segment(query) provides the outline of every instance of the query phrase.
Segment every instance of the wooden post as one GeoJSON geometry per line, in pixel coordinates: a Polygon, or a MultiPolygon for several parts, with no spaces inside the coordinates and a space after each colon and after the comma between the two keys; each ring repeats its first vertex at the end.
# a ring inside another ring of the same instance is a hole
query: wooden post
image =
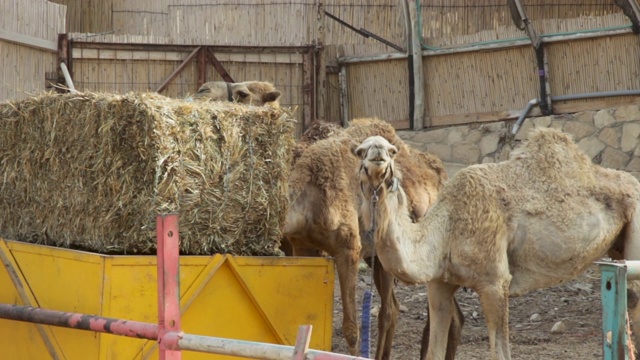
{"type": "Polygon", "coordinates": [[[309,48],[303,56],[303,127],[303,131],[308,128],[315,118],[314,105],[314,81],[314,52],[312,48],[309,48]]]}
{"type": "Polygon", "coordinates": [[[424,118],[425,112],[425,100],[424,79],[422,63],[422,56],[421,33],[422,31],[418,17],[419,7],[419,0],[408,2],[409,16],[411,27],[409,47],[409,57],[412,61],[413,73],[413,79],[414,91],[412,95],[413,101],[413,115],[412,130],[419,130],[430,124],[425,124],[424,118]]]}
{"type": "MultiPolygon", "coordinates": [[[[69,45],[68,34],[64,33],[65,34],[58,34],[58,48],[57,69],[58,77],[57,82],[59,86],[66,83],[65,79],[64,74],[60,65],[61,63],[65,63],[70,74],[72,70],[69,61],[69,45]]],[[[56,86],[56,91],[61,93],[66,92],[61,88],[56,86]]]]}
{"type": "Polygon", "coordinates": [[[197,88],[200,89],[200,88],[206,81],[207,67],[207,63],[206,48],[203,48],[199,50],[198,55],[198,71],[197,88]]]}
{"type": "Polygon", "coordinates": [[[326,58],[324,49],[325,37],[325,10],[323,2],[319,2],[318,7],[317,19],[318,29],[316,45],[316,55],[318,63],[317,70],[317,93],[316,100],[317,118],[324,120],[326,116],[326,58]]]}
{"type": "Polygon", "coordinates": [[[340,103],[342,119],[342,126],[346,128],[349,126],[349,104],[348,97],[347,74],[347,64],[340,64],[339,80],[340,92],[340,103]]]}

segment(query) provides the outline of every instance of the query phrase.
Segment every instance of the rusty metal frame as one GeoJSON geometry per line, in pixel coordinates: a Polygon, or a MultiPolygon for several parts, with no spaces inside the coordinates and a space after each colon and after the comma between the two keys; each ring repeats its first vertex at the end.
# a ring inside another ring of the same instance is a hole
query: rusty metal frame
{"type": "Polygon", "coordinates": [[[60,34],[59,39],[59,59],[65,59],[71,73],[71,60],[72,49],[82,49],[86,48],[102,50],[163,51],[190,52],[186,59],[169,75],[155,91],[160,92],[164,91],[168,86],[194,59],[198,59],[198,89],[206,80],[206,59],[216,70],[223,79],[228,82],[235,82],[233,78],[226,70],[220,61],[216,58],[215,53],[241,53],[245,52],[301,54],[303,58],[302,70],[303,74],[303,81],[302,85],[303,93],[303,102],[302,106],[303,118],[303,131],[317,118],[316,85],[318,77],[317,65],[318,49],[313,45],[291,46],[267,46],[263,47],[249,46],[186,45],[164,44],[118,43],[107,43],[76,40],[68,40],[67,34],[60,34]]]}

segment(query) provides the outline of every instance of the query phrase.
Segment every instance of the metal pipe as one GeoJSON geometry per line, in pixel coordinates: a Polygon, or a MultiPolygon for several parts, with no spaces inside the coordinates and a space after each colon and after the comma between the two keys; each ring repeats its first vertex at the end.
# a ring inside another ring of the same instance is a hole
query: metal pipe
{"type": "Polygon", "coordinates": [[[512,129],[512,134],[515,135],[519,129],[522,123],[524,122],[525,118],[533,106],[538,104],[539,100],[540,99],[533,99],[528,102],[526,107],[525,108],[521,113],[518,119],[514,125],[512,129]]]}
{"type": "Polygon", "coordinates": [[[630,280],[640,280],[640,261],[635,260],[633,261],[625,261],[624,263],[627,269],[627,279],[630,280]]]}
{"type": "MultiPolygon", "coordinates": [[[[553,96],[551,97],[552,101],[560,101],[575,100],[595,98],[605,97],[624,96],[633,96],[640,95],[640,90],[619,90],[615,91],[609,91],[588,93],[584,93],[563,95],[553,96]]],[[[533,106],[539,104],[540,99],[531,99],[525,108],[520,115],[513,128],[512,129],[512,134],[515,135],[520,128],[526,117],[533,106]]]]}
{"type": "Polygon", "coordinates": [[[18,321],[28,322],[55,326],[113,334],[130,337],[154,340],[158,340],[158,325],[141,322],[116,319],[78,313],[74,313],[43,309],[27,306],[4,304],[0,304],[0,318],[18,321]]]}
{"type": "Polygon", "coordinates": [[[60,67],[62,71],[66,83],[69,89],[72,94],[77,94],[78,92],[75,88],[71,77],[67,67],[65,63],[64,62],[60,62],[60,67]]]}

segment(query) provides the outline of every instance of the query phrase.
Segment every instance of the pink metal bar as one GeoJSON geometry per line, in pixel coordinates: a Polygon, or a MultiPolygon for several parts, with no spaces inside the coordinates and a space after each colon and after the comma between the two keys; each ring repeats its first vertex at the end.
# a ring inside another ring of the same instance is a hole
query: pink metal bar
{"type": "Polygon", "coordinates": [[[158,325],[141,322],[116,319],[83,314],[49,310],[27,306],[4,304],[0,304],[0,318],[48,325],[107,333],[136,338],[150,339],[154,341],[158,339],[158,325]]]}
{"type": "Polygon", "coordinates": [[[292,360],[305,360],[305,356],[308,350],[311,336],[312,329],[312,325],[304,325],[299,327],[299,331],[298,332],[294,349],[293,354],[292,360]]]}
{"type": "Polygon", "coordinates": [[[166,345],[163,339],[168,332],[180,332],[180,317],[179,296],[180,292],[179,269],[179,247],[178,216],[175,214],[159,215],[157,218],[157,253],[158,261],[157,265],[158,269],[158,300],[159,346],[160,360],[181,360],[181,352],[177,349],[172,349],[166,345]]]}

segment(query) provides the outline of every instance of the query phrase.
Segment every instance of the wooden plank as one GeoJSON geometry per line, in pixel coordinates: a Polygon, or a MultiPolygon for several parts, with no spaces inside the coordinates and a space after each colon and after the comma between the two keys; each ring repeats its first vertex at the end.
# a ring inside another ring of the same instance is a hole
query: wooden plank
{"type": "Polygon", "coordinates": [[[206,81],[207,63],[207,59],[206,50],[202,49],[201,49],[198,54],[198,63],[197,72],[198,70],[197,79],[197,89],[199,89],[206,81]]]}
{"type": "MultiPolygon", "coordinates": [[[[77,40],[73,40],[74,47],[83,48],[87,47],[90,48],[121,50],[169,51],[186,52],[191,52],[199,46],[193,45],[159,44],[131,43],[120,43],[96,42],[77,40]]],[[[303,53],[314,47],[308,45],[300,46],[262,46],[226,45],[224,46],[209,46],[214,52],[239,53],[303,53]]]]}
{"type": "Polygon", "coordinates": [[[412,130],[415,130],[423,128],[425,124],[424,118],[425,112],[425,99],[423,68],[422,61],[420,35],[422,31],[421,24],[418,16],[416,6],[412,3],[409,7],[409,14],[411,25],[411,41],[409,44],[410,53],[412,56],[412,64],[413,74],[409,74],[409,76],[413,76],[413,92],[410,91],[410,97],[413,97],[413,109],[410,109],[410,114],[413,114],[412,125],[412,130]]]}
{"type": "Polygon", "coordinates": [[[580,102],[562,101],[557,101],[554,103],[553,114],[560,114],[573,113],[587,111],[594,111],[609,108],[640,103],[640,96],[621,96],[623,97],[608,98],[604,98],[600,100],[590,99],[588,101],[582,100],[580,102]]]}
{"type": "MultiPolygon", "coordinates": [[[[459,125],[482,122],[490,122],[504,120],[516,119],[519,117],[522,110],[509,110],[505,111],[488,112],[465,114],[455,114],[431,117],[430,121],[432,127],[439,126],[459,125]]],[[[529,112],[529,117],[537,116],[541,115],[540,110],[536,107],[529,112]]]]}
{"type": "Polygon", "coordinates": [[[26,46],[48,51],[55,52],[58,50],[58,44],[55,42],[13,32],[6,30],[0,29],[0,39],[10,42],[15,43],[26,46]]]}
{"type": "Polygon", "coordinates": [[[340,102],[342,122],[342,127],[348,127],[351,119],[349,117],[349,108],[347,76],[347,69],[346,65],[342,65],[339,74],[340,98],[340,102]]]}
{"type": "Polygon", "coordinates": [[[317,59],[317,70],[316,68],[317,76],[317,104],[316,102],[317,110],[317,117],[322,120],[326,120],[326,87],[327,83],[326,78],[326,57],[324,49],[325,37],[325,8],[323,2],[319,2],[317,8],[317,36],[316,43],[317,51],[316,55],[317,59]]]}
{"type": "Polygon", "coordinates": [[[194,59],[201,47],[199,47],[192,51],[192,52],[169,76],[155,91],[159,93],[164,90],[175,77],[194,59]]]}
{"type": "Polygon", "coordinates": [[[313,53],[314,52],[310,51],[305,54],[304,58],[303,67],[303,112],[304,116],[303,120],[304,126],[304,130],[306,130],[314,119],[315,118],[313,108],[313,75],[314,71],[313,60],[313,53]]]}
{"type": "Polygon", "coordinates": [[[224,67],[216,57],[209,47],[206,47],[206,53],[207,57],[218,73],[226,82],[230,82],[233,83],[234,81],[230,74],[226,71],[224,67]]]}

